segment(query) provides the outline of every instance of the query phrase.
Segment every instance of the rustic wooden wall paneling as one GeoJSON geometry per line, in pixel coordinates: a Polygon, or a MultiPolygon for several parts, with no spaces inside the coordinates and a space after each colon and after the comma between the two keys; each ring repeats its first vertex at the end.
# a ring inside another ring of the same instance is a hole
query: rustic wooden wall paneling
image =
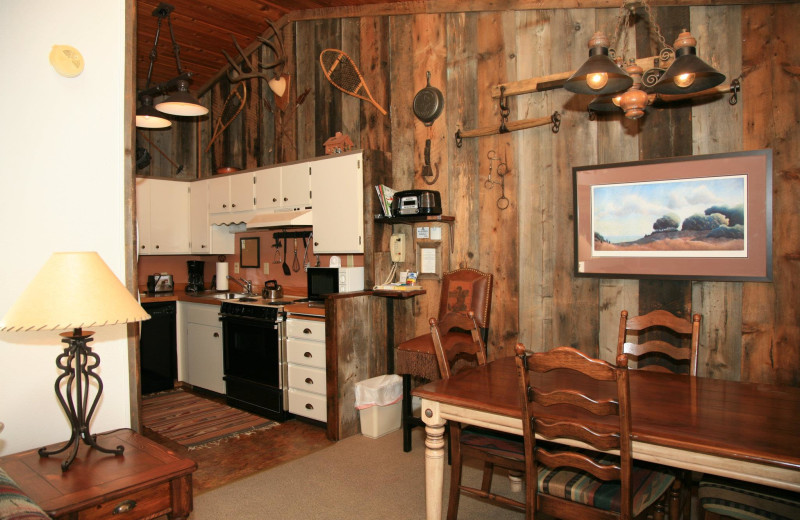
{"type": "MultiPolygon", "coordinates": [[[[294,116],[296,120],[296,136],[293,142],[285,144],[294,147],[294,159],[300,159],[314,157],[315,133],[315,118],[317,97],[321,95],[318,91],[317,73],[320,69],[318,58],[320,53],[316,53],[316,59],[313,58],[316,47],[316,22],[309,21],[296,23],[296,42],[295,49],[296,71],[296,91],[298,96],[310,88],[309,93],[303,104],[299,105],[294,116]]],[[[324,88],[327,93],[329,87],[334,88],[329,84],[324,88]]],[[[289,113],[284,117],[292,117],[289,113]]]]}
{"type": "Polygon", "coordinates": [[[355,41],[360,43],[358,64],[370,92],[375,100],[388,114],[384,115],[370,103],[362,103],[363,110],[349,113],[353,121],[343,121],[343,127],[348,127],[350,132],[358,132],[358,147],[388,152],[391,148],[391,89],[389,64],[390,58],[389,33],[390,29],[388,17],[364,17],[354,26],[360,29],[360,37],[355,41]]]}
{"type": "MultiPolygon", "coordinates": [[[[700,346],[698,354],[698,375],[720,379],[739,380],[741,372],[741,308],[742,282],[693,282],[692,287],[692,313],[702,314],[700,346]]],[[[698,46],[698,56],[725,74],[727,85],[741,74],[741,9],[737,7],[692,7],[690,11],[692,35],[704,44],[698,46]]],[[[743,103],[731,106],[727,101],[729,96],[719,99],[697,103],[692,109],[693,155],[721,153],[742,149],[742,124],[743,103]]]]}
{"type": "MultiPolygon", "coordinates": [[[[299,24],[287,24],[282,30],[287,62],[285,68],[286,73],[290,75],[289,94],[289,103],[285,109],[274,108],[273,120],[275,125],[274,134],[274,157],[276,163],[289,162],[297,159],[297,151],[296,140],[298,133],[297,126],[300,97],[303,91],[298,88],[299,67],[297,67],[296,32],[299,24]]],[[[305,98],[301,102],[305,104],[305,98]]]]}
{"type": "MultiPolygon", "coordinates": [[[[312,125],[307,125],[305,131],[313,134],[313,148],[307,151],[305,157],[312,157],[324,155],[324,143],[327,139],[335,134],[335,130],[341,128],[342,106],[343,97],[348,96],[329,82],[323,73],[319,61],[319,57],[322,51],[327,48],[342,49],[341,20],[320,20],[315,22],[315,29],[314,44],[311,54],[304,56],[304,59],[315,63],[315,117],[312,125]]],[[[358,61],[354,60],[358,66],[358,61]]]]}
{"type": "MultiPolygon", "coordinates": [[[[537,351],[546,350],[551,340],[552,282],[552,270],[549,266],[552,237],[553,207],[550,201],[555,174],[553,151],[555,141],[564,138],[564,133],[555,134],[545,128],[532,128],[515,133],[518,169],[519,229],[520,244],[519,248],[520,280],[519,317],[520,329],[519,340],[530,350],[537,351]]],[[[552,36],[552,10],[522,12],[518,14],[516,76],[520,79],[536,77],[561,71],[563,64],[554,63],[552,58],[558,45],[552,36]]],[[[520,118],[542,117],[560,107],[553,100],[553,92],[541,92],[516,97],[514,101],[517,107],[516,116],[520,118]]],[[[488,178],[487,168],[481,168],[481,187],[488,178]]]]}
{"type": "MultiPolygon", "coordinates": [[[[246,165],[248,169],[275,164],[275,127],[274,114],[278,109],[275,102],[275,94],[270,90],[267,79],[250,80],[254,97],[248,104],[246,117],[248,121],[248,148],[253,149],[246,159],[246,165]]],[[[272,63],[277,57],[273,51],[263,44],[258,51],[258,64],[272,63]]],[[[272,71],[266,71],[271,77],[272,71]]]]}
{"type": "MultiPolygon", "coordinates": [[[[554,105],[563,107],[561,134],[553,142],[555,167],[551,200],[553,217],[549,264],[552,280],[552,337],[548,338],[542,348],[548,349],[558,345],[571,345],[593,356],[598,356],[597,336],[598,324],[598,293],[599,283],[597,279],[576,277],[574,271],[574,220],[572,166],[596,163],[597,149],[596,127],[587,121],[586,109],[587,97],[574,95],[562,89],[553,92],[554,105]]],[[[564,54],[553,56],[554,67],[562,71],[567,63],[579,67],[587,58],[587,43],[594,30],[594,12],[583,10],[558,10],[553,13],[553,26],[551,35],[558,44],[559,52],[564,54]],[[565,37],[563,32],[571,30],[569,36],[565,37]]]]}
{"type": "MultiPolygon", "coordinates": [[[[598,336],[599,358],[615,363],[619,321],[621,310],[627,310],[635,314],[639,307],[639,281],[635,279],[601,279],[599,283],[599,317],[598,322],[599,332],[598,336]]],[[[628,118],[621,111],[611,114],[598,114],[596,122],[597,138],[598,164],[605,164],[639,160],[638,144],[639,122],[628,118]]],[[[617,9],[597,9],[596,14],[596,27],[614,27],[616,23],[617,9]]],[[[621,37],[617,46],[619,52],[626,56],[636,56],[635,47],[635,37],[621,37]]],[[[633,29],[629,29],[628,33],[632,33],[633,29]]]]}
{"type": "Polygon", "coordinates": [[[745,105],[743,149],[773,148],[773,283],[744,283],[742,306],[742,380],[798,386],[800,382],[800,309],[797,298],[800,288],[800,217],[797,210],[800,197],[800,130],[796,122],[800,119],[798,76],[788,72],[785,67],[800,65],[800,41],[796,21],[800,15],[800,5],[742,7],[743,101],[745,105]]]}
{"type": "MultiPolygon", "coordinates": [[[[367,149],[362,144],[361,109],[360,111],[361,101],[353,96],[341,95],[341,106],[340,123],[326,139],[334,135],[336,131],[340,131],[351,138],[355,148],[367,149]]],[[[358,18],[347,18],[341,20],[341,41],[338,47],[351,57],[357,65],[361,63],[361,49],[365,45],[361,29],[362,21],[358,18]]]]}

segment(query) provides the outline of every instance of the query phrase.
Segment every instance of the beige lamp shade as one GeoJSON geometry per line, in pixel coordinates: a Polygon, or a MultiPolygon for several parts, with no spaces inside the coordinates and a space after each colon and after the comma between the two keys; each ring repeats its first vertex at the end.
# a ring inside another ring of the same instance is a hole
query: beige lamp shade
{"type": "Polygon", "coordinates": [[[119,324],[146,320],[151,318],[96,252],[55,252],[0,322],[0,331],[61,330],[119,324]]]}

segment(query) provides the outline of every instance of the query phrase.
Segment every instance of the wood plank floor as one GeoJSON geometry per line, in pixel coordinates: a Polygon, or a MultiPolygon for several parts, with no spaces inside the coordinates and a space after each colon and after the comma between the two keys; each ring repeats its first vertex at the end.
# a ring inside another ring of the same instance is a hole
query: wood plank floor
{"type": "MultiPolygon", "coordinates": [[[[223,440],[214,445],[191,450],[145,427],[142,433],[147,437],[166,446],[177,453],[193,460],[197,463],[198,469],[193,475],[193,488],[196,495],[281,464],[302,457],[334,443],[325,437],[325,427],[296,419],[292,419],[270,429],[223,440]]],[[[184,390],[206,398],[219,401],[224,403],[224,396],[194,390],[184,386],[184,390]]]]}

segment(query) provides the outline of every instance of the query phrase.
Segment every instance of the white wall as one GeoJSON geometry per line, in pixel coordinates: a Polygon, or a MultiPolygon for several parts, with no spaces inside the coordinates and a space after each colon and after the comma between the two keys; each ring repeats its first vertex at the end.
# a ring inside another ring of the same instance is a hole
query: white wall
{"type": "MultiPolygon", "coordinates": [[[[120,279],[124,280],[124,125],[130,124],[124,120],[125,0],[77,0],[69,3],[49,0],[1,0],[0,5],[0,63],[4,64],[0,87],[0,195],[0,316],[4,315],[53,251],[96,250],[120,279]],[[48,54],[55,43],[75,46],[85,58],[85,69],[79,77],[63,78],[49,65],[48,54]]],[[[57,332],[17,333],[0,332],[0,420],[6,427],[0,434],[0,456],[69,439],[68,423],[55,397],[53,383],[60,372],[55,366],[55,358],[63,349],[57,332]]],[[[126,326],[95,327],[95,341],[90,345],[102,360],[98,372],[104,383],[104,394],[90,429],[94,433],[130,426],[126,326]]]]}

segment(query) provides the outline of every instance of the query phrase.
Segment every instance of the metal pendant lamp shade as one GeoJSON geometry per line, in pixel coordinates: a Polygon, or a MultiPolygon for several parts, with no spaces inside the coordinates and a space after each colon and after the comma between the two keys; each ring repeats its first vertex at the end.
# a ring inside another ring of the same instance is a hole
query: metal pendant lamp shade
{"type": "Polygon", "coordinates": [[[208,109],[200,104],[198,100],[191,95],[188,90],[188,81],[180,80],[178,83],[178,90],[166,99],[155,106],[157,110],[168,114],[182,116],[201,116],[208,113],[208,109]]]}
{"type": "Polygon", "coordinates": [[[631,86],[633,81],[628,74],[609,57],[609,41],[603,33],[597,31],[589,42],[589,59],[564,83],[564,88],[572,93],[591,95],[600,95],[613,93],[625,90],[631,86]]]}
{"type": "Polygon", "coordinates": [[[170,127],[172,123],[163,117],[163,113],[157,110],[153,106],[153,101],[151,96],[145,95],[141,95],[141,106],[137,109],[136,116],[136,127],[157,129],[170,127]]]}
{"type": "Polygon", "coordinates": [[[712,88],[725,81],[725,76],[696,56],[696,41],[686,29],[679,35],[674,44],[676,57],[673,63],[653,86],[652,91],[661,94],[685,94],[698,92],[712,88]]]}

